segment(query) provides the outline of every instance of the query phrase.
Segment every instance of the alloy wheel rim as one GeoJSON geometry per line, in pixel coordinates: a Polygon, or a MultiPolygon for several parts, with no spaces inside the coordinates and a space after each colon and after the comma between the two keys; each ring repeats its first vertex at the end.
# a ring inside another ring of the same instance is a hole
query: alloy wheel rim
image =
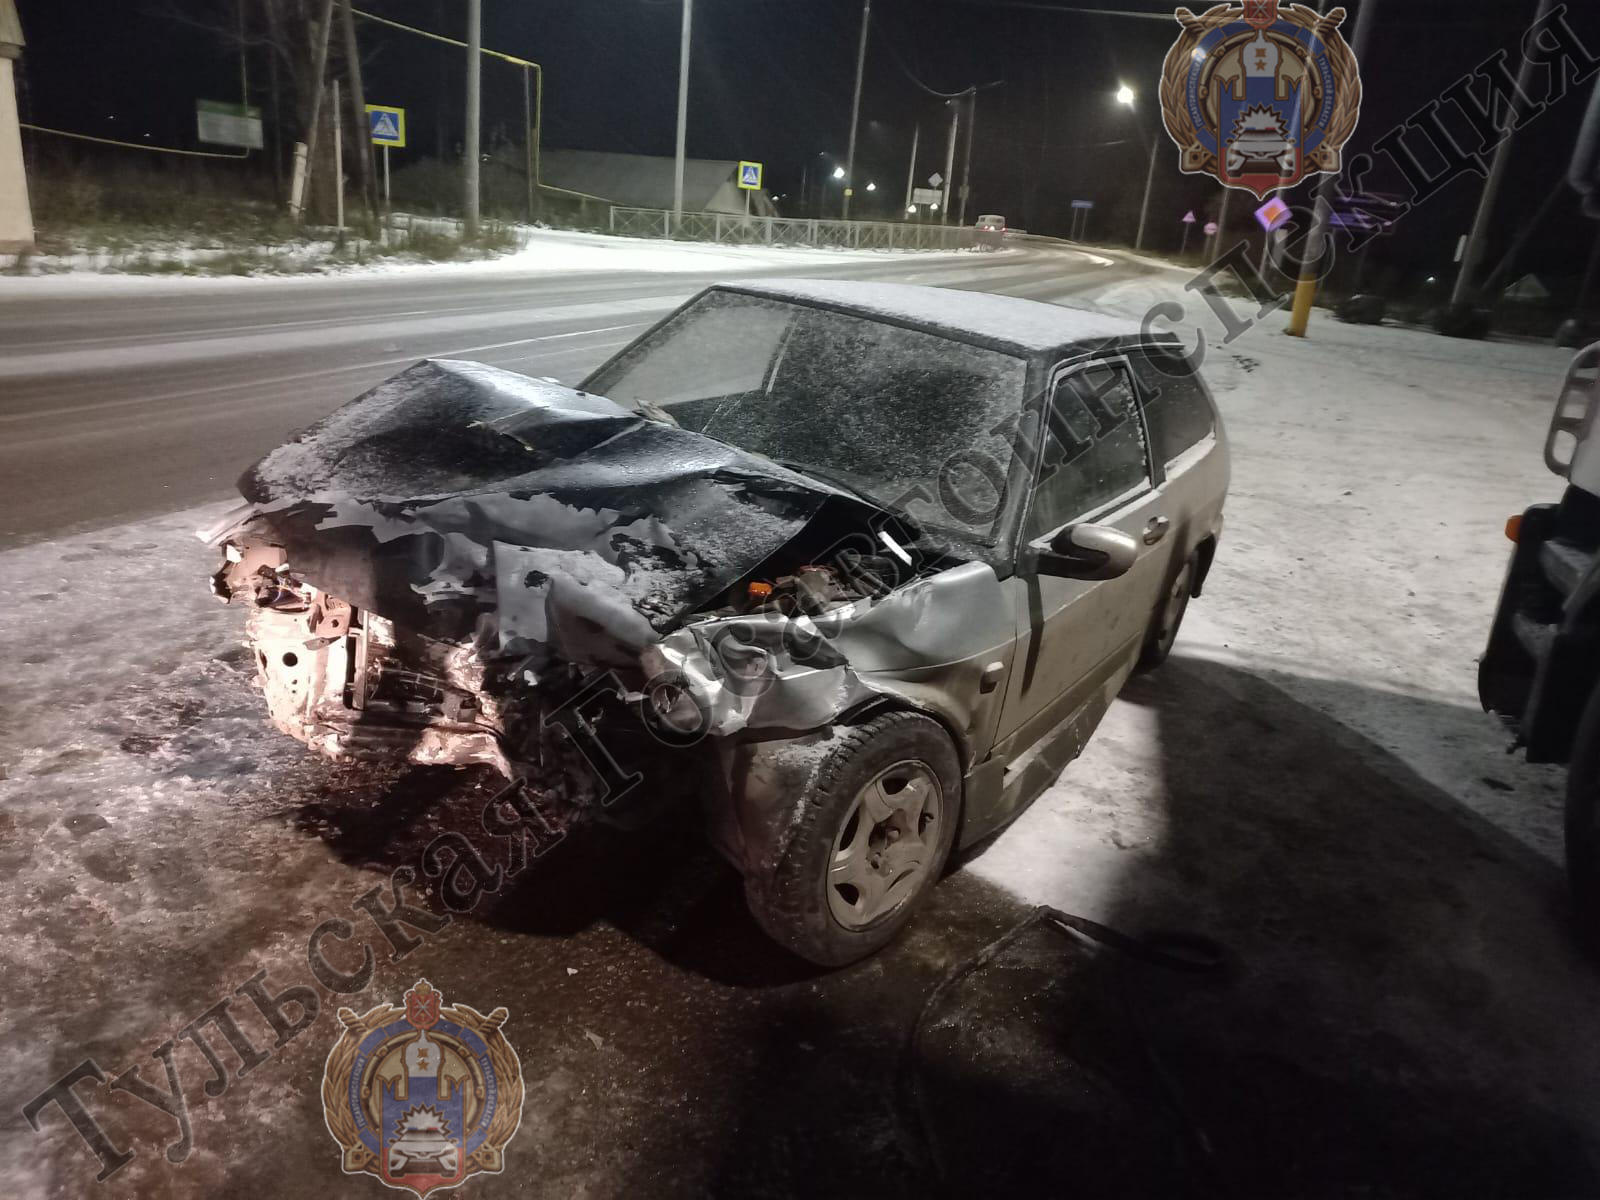
{"type": "Polygon", "coordinates": [[[1184,566],[1167,597],[1163,606],[1161,632],[1159,641],[1163,649],[1169,648],[1175,637],[1187,605],[1193,567],[1191,563],[1184,566]]]}
{"type": "Polygon", "coordinates": [[[825,886],[830,915],[845,929],[860,930],[883,918],[916,895],[929,877],[942,830],[942,788],[932,770],[920,761],[906,760],[883,769],[859,790],[832,843],[825,886]]]}

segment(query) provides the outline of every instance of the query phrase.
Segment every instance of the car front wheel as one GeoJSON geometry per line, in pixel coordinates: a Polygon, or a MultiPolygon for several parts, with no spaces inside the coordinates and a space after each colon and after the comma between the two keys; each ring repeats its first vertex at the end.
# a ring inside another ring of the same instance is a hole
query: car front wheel
{"type": "Polygon", "coordinates": [[[784,854],[771,871],[746,878],[746,894],[753,915],[768,934],[795,953],[819,965],[838,966],[860,959],[888,943],[910,919],[941,875],[954,840],[961,784],[959,760],[949,737],[937,722],[920,714],[895,711],[858,726],[836,727],[827,751],[813,773],[796,827],[784,854]]]}
{"type": "Polygon", "coordinates": [[[1192,593],[1198,564],[1196,556],[1191,556],[1184,564],[1162,597],[1146,635],[1137,666],[1140,671],[1152,670],[1166,661],[1174,645],[1192,593]]]}

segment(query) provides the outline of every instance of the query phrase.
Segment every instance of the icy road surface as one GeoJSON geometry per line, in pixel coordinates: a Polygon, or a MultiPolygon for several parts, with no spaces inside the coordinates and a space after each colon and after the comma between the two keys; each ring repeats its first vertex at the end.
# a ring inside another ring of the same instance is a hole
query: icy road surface
{"type": "MultiPolygon", "coordinates": [[[[321,1018],[270,1062],[208,1100],[205,1061],[185,1042],[175,1056],[193,1109],[195,1150],[180,1167],[162,1157],[175,1127],[153,1107],[84,1083],[79,1092],[136,1160],[102,1189],[109,1196],[294,1196],[379,1187],[341,1177],[317,1093],[339,1006],[394,1002],[420,976],[479,1010],[505,1004],[529,1094],[505,1175],[474,1178],[462,1195],[925,1195],[936,1189],[897,1090],[904,1034],[940,975],[1042,902],[1128,929],[1197,929],[1225,942],[1239,965],[1223,979],[1164,979],[1037,934],[955,992],[927,1034],[922,1076],[952,1193],[1039,1192],[1047,1175],[1092,1195],[1187,1196],[1200,1189],[1168,1105],[1175,1085],[1236,1195],[1544,1196],[1600,1194],[1600,1041],[1593,1018],[1600,987],[1564,937],[1557,855],[1559,773],[1506,757],[1497,724],[1476,710],[1472,674],[1505,563],[1504,517],[1557,490],[1538,453],[1564,354],[1539,347],[1466,345],[1404,330],[1343,328],[1319,313],[1310,342],[1283,338],[1277,317],[1207,362],[1234,447],[1235,482],[1217,566],[1167,667],[1130,685],[1083,756],[1019,822],[945,882],[902,941],[855,969],[818,974],[774,952],[743,913],[737,879],[704,848],[694,823],[574,840],[396,965],[349,903],[447,829],[477,836],[482,778],[332,767],[268,728],[239,636],[240,618],[204,592],[212,555],[191,537],[245,459],[393,365],[339,369],[337,348],[247,350],[293,315],[260,293],[219,308],[177,298],[169,311],[90,307],[83,350],[134,352],[181,313],[172,347],[239,338],[239,353],[137,369],[37,374],[4,394],[35,430],[31,454],[7,448],[5,487],[21,466],[54,497],[83,496],[69,522],[42,501],[20,516],[0,563],[0,877],[7,881],[0,923],[0,1133],[14,1149],[5,1192],[22,1196],[93,1194],[94,1159],[53,1109],[34,1135],[18,1107],[85,1058],[166,1084],[152,1050],[262,967],[277,988],[306,981],[305,937],[326,916],[350,916],[379,949],[374,984],[355,998],[325,996],[321,1018]],[[1167,1081],[1140,1074],[1153,1029],[1167,1081]],[[71,447],[97,457],[84,472],[67,466],[71,447]]],[[[1091,264],[1112,286],[1042,252],[1001,264],[918,267],[933,276],[1136,315],[1182,278],[1091,264]]],[[[568,379],[584,372],[622,335],[598,312],[552,323],[504,295],[480,298],[496,338],[572,332],[569,342],[516,344],[485,358],[568,379]]],[[[572,281],[542,305],[642,301],[683,281],[572,281]]],[[[425,322],[464,314],[474,297],[453,285],[425,301],[360,293],[425,322]]],[[[351,297],[326,281],[294,299],[310,329],[351,297]]],[[[70,311],[26,310],[64,339],[70,311]]],[[[420,353],[462,344],[435,330],[420,353]]],[[[241,1000],[252,1039],[271,1040],[241,1000]]]]}
{"type": "MultiPolygon", "coordinates": [[[[1079,252],[1033,247],[1006,254],[884,254],[726,253],[706,269],[690,254],[671,271],[628,269],[575,273],[516,268],[517,259],[351,279],[167,280],[86,277],[0,280],[0,547],[158,513],[229,495],[242,467],[347,400],[423,357],[459,357],[573,382],[688,297],[717,279],[804,275],[891,280],[1057,298],[1151,272],[1144,264],[1116,264],[1079,252]]],[[[664,253],[651,243],[610,239],[647,256],[664,253]]]]}

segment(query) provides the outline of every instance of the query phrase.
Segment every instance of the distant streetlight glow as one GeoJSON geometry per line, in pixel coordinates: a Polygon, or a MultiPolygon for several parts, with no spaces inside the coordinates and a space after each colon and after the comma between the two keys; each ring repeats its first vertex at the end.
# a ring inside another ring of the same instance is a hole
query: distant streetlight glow
{"type": "Polygon", "coordinates": [[[915,214],[917,211],[917,206],[913,204],[914,205],[908,205],[906,211],[909,214],[915,214]]]}
{"type": "Polygon", "coordinates": [[[1116,94],[1116,101],[1121,104],[1132,107],[1135,101],[1135,94],[1131,88],[1126,85],[1121,85],[1116,94]]]}
{"type": "Polygon", "coordinates": [[[836,166],[832,174],[833,179],[842,180],[845,176],[845,169],[841,166],[836,166]]]}
{"type": "Polygon", "coordinates": [[[869,182],[866,186],[866,192],[873,192],[876,190],[876,186],[875,182],[869,182]]]}

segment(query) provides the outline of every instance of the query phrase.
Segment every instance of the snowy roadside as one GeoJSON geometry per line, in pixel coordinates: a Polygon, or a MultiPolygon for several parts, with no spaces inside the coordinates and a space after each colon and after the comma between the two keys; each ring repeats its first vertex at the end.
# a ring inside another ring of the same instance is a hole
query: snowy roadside
{"type": "MultiPolygon", "coordinates": [[[[75,255],[50,263],[50,274],[0,274],[0,299],[113,292],[192,291],[304,283],[321,278],[345,280],[429,277],[443,279],[467,277],[591,272],[714,273],[903,260],[933,261],[969,257],[971,251],[852,250],[787,246],[743,246],[624,237],[518,226],[519,249],[494,257],[454,262],[383,261],[298,273],[231,276],[117,273],[105,270],[106,255],[75,255]]],[[[198,261],[198,250],[181,254],[198,261]]]]}
{"type": "Polygon", "coordinates": [[[1560,857],[1562,771],[1506,756],[1509,734],[1478,705],[1475,676],[1511,547],[1503,534],[1506,518],[1535,502],[1558,499],[1562,484],[1543,467],[1541,443],[1570,352],[1545,346],[1453,340],[1409,328],[1345,326],[1318,309],[1306,340],[1287,337],[1281,312],[1225,347],[1223,328],[1176,270],[1114,287],[1097,298],[1101,309],[1140,320],[1155,302],[1177,300],[1187,313],[1174,329],[1191,348],[1202,330],[1208,346],[1204,369],[1224,416],[1233,450],[1233,479],[1222,546],[1204,598],[1190,608],[1178,652],[1240,666],[1339,722],[1478,814],[1553,860],[1560,857]]]}

